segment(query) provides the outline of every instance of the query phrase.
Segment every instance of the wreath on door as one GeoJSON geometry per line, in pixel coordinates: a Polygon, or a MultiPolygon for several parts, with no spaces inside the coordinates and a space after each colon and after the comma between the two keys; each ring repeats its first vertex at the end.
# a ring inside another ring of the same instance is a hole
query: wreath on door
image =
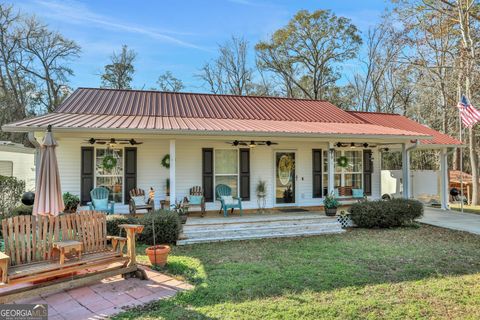
{"type": "Polygon", "coordinates": [[[345,156],[340,156],[337,160],[337,165],[342,168],[346,168],[348,165],[348,158],[345,156]]]}
{"type": "Polygon", "coordinates": [[[169,169],[170,167],[170,155],[168,154],[166,154],[161,161],[161,165],[165,168],[169,169]]]}
{"type": "Polygon", "coordinates": [[[117,164],[117,159],[111,155],[107,155],[103,157],[102,164],[103,168],[108,171],[112,170],[117,164]]]}

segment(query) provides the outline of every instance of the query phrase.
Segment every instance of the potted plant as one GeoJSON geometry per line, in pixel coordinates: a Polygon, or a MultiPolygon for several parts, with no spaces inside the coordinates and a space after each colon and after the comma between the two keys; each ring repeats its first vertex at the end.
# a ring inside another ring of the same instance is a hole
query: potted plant
{"type": "Polygon", "coordinates": [[[186,223],[188,217],[187,213],[188,214],[189,205],[188,201],[181,201],[179,202],[175,202],[173,209],[179,216],[181,220],[181,223],[184,224],[186,223]]]}
{"type": "Polygon", "coordinates": [[[325,214],[328,216],[335,216],[337,211],[338,205],[339,207],[339,203],[338,201],[333,194],[332,194],[325,196],[324,202],[325,214]]]}
{"type": "Polygon", "coordinates": [[[168,256],[171,250],[170,246],[166,245],[155,245],[150,247],[146,248],[146,253],[152,265],[155,265],[163,267],[167,262],[168,256]]]}
{"type": "Polygon", "coordinates": [[[75,195],[68,192],[67,192],[63,194],[63,199],[65,207],[64,210],[65,213],[72,213],[76,212],[80,201],[79,197],[75,195]]]}
{"type": "Polygon", "coordinates": [[[166,180],[166,196],[169,197],[170,195],[170,180],[168,177],[166,180]]]}

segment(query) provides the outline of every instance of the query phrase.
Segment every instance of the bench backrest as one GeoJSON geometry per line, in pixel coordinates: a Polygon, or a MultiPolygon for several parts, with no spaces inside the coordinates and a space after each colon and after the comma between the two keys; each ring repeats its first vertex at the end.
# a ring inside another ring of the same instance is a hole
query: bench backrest
{"type": "Polygon", "coordinates": [[[24,264],[38,261],[49,260],[51,256],[52,243],[56,241],[75,240],[83,242],[83,253],[90,253],[99,252],[107,250],[107,246],[106,215],[102,212],[90,211],[81,211],[78,213],[67,214],[56,217],[46,216],[17,216],[2,220],[2,231],[5,249],[5,253],[10,257],[10,264],[15,265],[24,264]]]}

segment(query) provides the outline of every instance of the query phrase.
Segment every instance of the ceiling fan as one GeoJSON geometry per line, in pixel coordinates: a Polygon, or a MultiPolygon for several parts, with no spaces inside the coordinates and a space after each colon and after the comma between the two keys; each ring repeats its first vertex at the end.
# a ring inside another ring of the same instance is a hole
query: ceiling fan
{"type": "Polygon", "coordinates": [[[374,145],[371,145],[367,143],[353,143],[355,142],[347,143],[338,142],[334,145],[339,148],[346,147],[354,148],[357,147],[370,148],[374,148],[378,146],[374,145]]]}
{"type": "Polygon", "coordinates": [[[232,142],[225,142],[233,146],[244,146],[252,148],[256,146],[262,146],[264,145],[269,146],[274,145],[278,145],[278,143],[270,141],[257,141],[253,140],[249,141],[245,140],[235,140],[232,142]]]}
{"type": "Polygon", "coordinates": [[[99,139],[91,138],[87,140],[84,141],[92,145],[95,144],[103,145],[107,144],[111,145],[122,144],[139,145],[144,143],[143,142],[139,142],[132,138],[133,139],[117,139],[113,138],[107,139],[99,139]]]}

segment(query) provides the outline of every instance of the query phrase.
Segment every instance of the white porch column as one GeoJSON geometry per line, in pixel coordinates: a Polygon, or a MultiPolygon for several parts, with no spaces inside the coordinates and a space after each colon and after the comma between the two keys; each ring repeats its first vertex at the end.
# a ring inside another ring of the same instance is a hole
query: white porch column
{"type": "Polygon", "coordinates": [[[172,139],[171,141],[170,139],[170,166],[169,170],[170,178],[170,206],[174,205],[176,201],[176,140],[172,139]]]}
{"type": "Polygon", "coordinates": [[[335,171],[334,164],[334,154],[335,150],[332,142],[329,142],[329,146],[327,154],[327,158],[328,178],[328,186],[327,191],[328,189],[328,195],[333,194],[334,190],[334,175],[335,171]]]}
{"type": "Polygon", "coordinates": [[[447,149],[442,149],[440,155],[440,163],[441,185],[441,208],[444,210],[448,210],[449,206],[448,202],[449,200],[449,196],[448,189],[449,185],[448,180],[448,153],[447,149]]]}
{"type": "Polygon", "coordinates": [[[402,144],[402,172],[403,176],[402,178],[403,186],[403,190],[402,194],[403,198],[408,199],[410,198],[410,154],[406,144],[402,144]]]}

